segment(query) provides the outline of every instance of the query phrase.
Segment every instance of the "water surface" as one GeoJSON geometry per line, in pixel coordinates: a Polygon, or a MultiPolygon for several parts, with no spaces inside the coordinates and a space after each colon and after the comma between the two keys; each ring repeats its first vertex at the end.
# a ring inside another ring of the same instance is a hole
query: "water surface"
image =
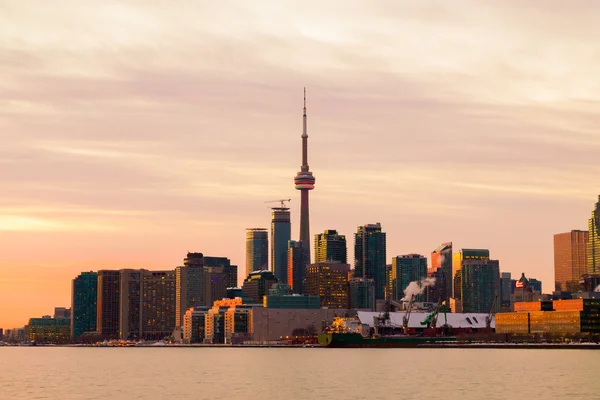
{"type": "Polygon", "coordinates": [[[234,400],[325,399],[427,399],[431,398],[472,400],[519,399],[600,399],[600,351],[572,350],[482,349],[338,349],[290,348],[124,348],[0,347],[0,399],[63,399],[108,399],[112,400],[147,399],[230,399],[234,400]]]}

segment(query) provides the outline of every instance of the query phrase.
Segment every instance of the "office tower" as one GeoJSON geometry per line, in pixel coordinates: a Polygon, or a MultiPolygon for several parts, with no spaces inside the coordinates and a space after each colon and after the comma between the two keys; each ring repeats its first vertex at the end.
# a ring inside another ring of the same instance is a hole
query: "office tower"
{"type": "Polygon", "coordinates": [[[452,242],[444,242],[431,253],[431,265],[430,275],[436,274],[436,282],[435,286],[437,287],[436,293],[442,297],[442,301],[448,301],[450,297],[452,297],[453,286],[452,261],[452,242]]]}
{"type": "Polygon", "coordinates": [[[501,310],[506,311],[510,310],[511,299],[511,295],[513,291],[511,287],[512,280],[510,272],[502,272],[500,279],[500,294],[499,298],[500,302],[501,310]]]}
{"type": "Polygon", "coordinates": [[[386,234],[382,232],[380,223],[361,226],[359,226],[355,235],[355,263],[354,276],[363,278],[374,279],[375,291],[376,300],[385,299],[386,252],[386,234]]]}
{"type": "Polygon", "coordinates": [[[142,298],[141,317],[142,335],[145,340],[159,340],[171,335],[176,325],[176,274],[174,270],[158,271],[152,271],[142,270],[142,288],[143,294],[142,298]]]}
{"type": "MultiPolygon", "coordinates": [[[[471,258],[461,260],[461,296],[462,311],[466,313],[489,313],[492,308],[495,297],[499,296],[500,286],[500,280],[499,261],[486,258],[471,258]]],[[[496,312],[499,308],[499,302],[497,301],[495,307],[496,312]]]]}
{"type": "Polygon", "coordinates": [[[71,340],[76,341],[83,333],[96,331],[97,315],[97,296],[98,274],[95,272],[83,272],[72,281],[71,321],[71,340]]]}
{"type": "Polygon", "coordinates": [[[272,208],[271,235],[271,262],[272,270],[279,282],[288,283],[288,243],[291,238],[291,234],[290,213],[289,208],[283,206],[284,204],[282,200],[282,206],[272,208]]]}
{"type": "Polygon", "coordinates": [[[299,294],[304,294],[304,283],[306,267],[306,259],[304,253],[304,247],[301,242],[290,240],[288,243],[288,281],[294,293],[299,294]]]}
{"type": "Polygon", "coordinates": [[[385,271],[385,282],[386,282],[384,295],[386,300],[392,300],[393,298],[393,289],[394,285],[392,269],[392,264],[386,264],[385,271]]]}
{"type": "Polygon", "coordinates": [[[98,273],[97,296],[97,332],[106,338],[118,338],[119,334],[120,312],[120,272],[117,270],[100,270],[98,273]]]}
{"type": "MultiPolygon", "coordinates": [[[[406,255],[403,255],[392,258],[392,269],[391,274],[393,295],[392,300],[400,300],[405,297],[404,292],[411,282],[420,282],[427,277],[427,258],[418,254],[410,254],[406,255]]],[[[422,302],[425,301],[425,294],[423,293],[415,296],[414,301],[422,302]]]]}
{"type": "MultiPolygon", "coordinates": [[[[452,259],[452,274],[453,279],[458,271],[460,271],[463,260],[476,260],[489,259],[489,249],[462,249],[458,252],[453,254],[452,259]]],[[[456,292],[453,297],[460,298],[460,296],[456,296],[456,292]]]]}
{"type": "Polygon", "coordinates": [[[309,191],[314,189],[315,182],[315,178],[309,170],[308,160],[307,129],[306,100],[306,91],[304,88],[303,128],[302,139],[302,162],[301,171],[296,174],[295,181],[295,188],[301,191],[300,240],[305,248],[305,253],[306,263],[309,264],[311,260],[310,255],[310,239],[309,216],[309,191]]]}
{"type": "Polygon", "coordinates": [[[330,308],[348,308],[348,297],[350,270],[350,264],[325,262],[321,263],[310,264],[306,267],[305,290],[306,294],[310,296],[319,296],[321,307],[330,308]]]}
{"type": "Polygon", "coordinates": [[[587,274],[595,274],[600,273],[600,196],[598,196],[598,201],[595,205],[591,218],[589,220],[589,237],[587,251],[587,274]]]}
{"type": "Polygon", "coordinates": [[[352,278],[349,283],[349,308],[354,309],[359,309],[373,311],[375,310],[375,291],[373,279],[359,278],[352,278]]]}
{"type": "Polygon", "coordinates": [[[339,235],[336,230],[325,230],[324,233],[316,234],[315,237],[314,244],[315,258],[314,256],[315,263],[328,262],[347,263],[347,248],[346,237],[343,235],[339,235]]]}
{"type": "MultiPolygon", "coordinates": [[[[237,287],[238,283],[238,269],[237,265],[231,265],[231,261],[226,257],[220,257],[204,256],[203,261],[204,267],[219,267],[223,269],[222,271],[218,268],[213,268],[212,272],[220,274],[223,273],[225,274],[224,286],[224,290],[230,287],[237,287]]],[[[219,286],[219,288],[214,290],[219,290],[219,294],[223,289],[219,286]]],[[[212,279],[211,282],[215,283],[216,279],[212,279]]],[[[214,296],[218,295],[213,290],[214,296]]],[[[224,297],[219,297],[214,299],[216,300],[224,297]]],[[[206,305],[211,306],[212,302],[206,305]]]]}
{"type": "Polygon", "coordinates": [[[184,266],[177,267],[175,270],[176,280],[176,322],[177,326],[181,326],[183,319],[183,314],[191,307],[201,306],[206,305],[204,294],[204,257],[202,253],[188,253],[184,261],[184,266]]]}
{"type": "Polygon", "coordinates": [[[242,288],[243,292],[253,304],[263,304],[263,296],[267,295],[269,290],[273,284],[278,283],[277,279],[271,271],[259,270],[250,273],[243,283],[242,288]]]}
{"type": "Polygon", "coordinates": [[[121,339],[132,340],[143,338],[143,328],[141,325],[141,313],[143,293],[142,284],[142,276],[143,270],[137,269],[122,269],[120,272],[120,313],[119,336],[121,339]]]}
{"type": "Polygon", "coordinates": [[[268,270],[268,233],[266,229],[262,228],[250,228],[246,230],[246,275],[248,275],[254,271],[268,270]]]}
{"type": "Polygon", "coordinates": [[[554,235],[554,262],[555,290],[562,291],[577,291],[580,278],[586,273],[588,266],[587,248],[589,236],[588,231],[572,230],[573,231],[554,235]]]}

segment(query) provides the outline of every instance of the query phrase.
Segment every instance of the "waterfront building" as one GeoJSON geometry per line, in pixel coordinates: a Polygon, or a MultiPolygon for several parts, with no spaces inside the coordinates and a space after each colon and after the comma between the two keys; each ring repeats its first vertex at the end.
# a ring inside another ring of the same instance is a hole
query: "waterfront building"
{"type": "Polygon", "coordinates": [[[301,194],[300,219],[300,231],[299,238],[304,248],[305,266],[311,263],[310,251],[309,201],[309,191],[313,190],[315,185],[315,178],[309,169],[308,158],[308,144],[307,125],[306,102],[306,91],[304,88],[303,128],[302,135],[302,163],[300,172],[297,173],[294,180],[296,190],[300,190],[301,194]]]}
{"type": "Polygon", "coordinates": [[[106,339],[116,339],[119,335],[120,313],[120,271],[116,270],[98,270],[97,297],[97,321],[96,325],[98,334],[102,336],[106,339]]]}
{"type": "Polygon", "coordinates": [[[294,293],[299,294],[304,294],[304,285],[306,265],[306,256],[304,251],[305,247],[301,242],[290,240],[288,243],[288,283],[291,287],[294,293]]]}
{"type": "Polygon", "coordinates": [[[176,275],[174,270],[158,271],[150,271],[142,270],[143,288],[141,315],[142,337],[146,340],[158,340],[170,336],[176,325],[176,275]]]}
{"type": "Polygon", "coordinates": [[[282,200],[282,206],[272,208],[271,233],[271,265],[273,273],[279,282],[288,283],[288,244],[291,238],[291,231],[290,212],[288,207],[283,207],[284,204],[282,200]]]}
{"type": "Polygon", "coordinates": [[[234,299],[224,299],[215,301],[213,307],[206,312],[205,319],[205,336],[204,341],[207,343],[219,344],[240,342],[250,339],[253,325],[252,318],[252,306],[243,305],[239,297],[234,299]]]}
{"type": "Polygon", "coordinates": [[[25,332],[25,336],[29,342],[34,342],[37,344],[64,344],[70,342],[71,332],[70,319],[64,318],[52,318],[49,316],[45,316],[41,318],[30,318],[28,325],[24,327],[25,332]]]}
{"type": "Polygon", "coordinates": [[[435,282],[437,297],[441,297],[442,301],[448,301],[453,295],[453,274],[452,265],[453,259],[452,246],[452,242],[444,242],[431,253],[431,263],[430,276],[436,275],[436,284],[435,282]]]}
{"type": "Polygon", "coordinates": [[[359,226],[355,235],[355,264],[354,277],[373,279],[374,280],[376,300],[385,299],[386,273],[386,234],[382,231],[380,223],[359,226]]]}
{"type": "Polygon", "coordinates": [[[246,275],[249,275],[252,271],[268,270],[268,233],[266,229],[262,228],[250,228],[246,230],[246,275]]]}
{"type": "Polygon", "coordinates": [[[315,263],[328,262],[347,263],[347,249],[346,236],[338,234],[337,230],[326,230],[322,233],[315,235],[314,246],[315,257],[314,260],[315,263]]]}
{"type": "Polygon", "coordinates": [[[577,291],[580,278],[588,271],[588,259],[587,255],[588,251],[588,243],[589,235],[588,231],[572,230],[572,231],[554,235],[554,264],[555,290],[564,291],[577,291]]]}
{"type": "Polygon", "coordinates": [[[320,298],[317,296],[311,296],[292,294],[290,286],[280,283],[276,283],[269,289],[268,294],[264,296],[263,305],[266,308],[280,308],[303,309],[316,309],[320,308],[320,298]]]}
{"type": "Polygon", "coordinates": [[[199,307],[191,307],[185,312],[183,320],[183,342],[188,344],[201,343],[205,340],[205,322],[209,307],[201,306],[199,307]]]}
{"type": "Polygon", "coordinates": [[[334,308],[348,308],[348,287],[350,272],[350,265],[339,263],[326,262],[324,263],[309,264],[306,269],[305,288],[306,294],[310,296],[319,296],[321,307],[334,308]]]}
{"type": "Polygon", "coordinates": [[[589,234],[587,250],[587,274],[595,274],[600,273],[600,196],[598,196],[598,202],[595,203],[595,207],[589,220],[588,229],[589,227],[589,234]]]}
{"type": "MultiPolygon", "coordinates": [[[[427,277],[427,258],[419,254],[410,254],[406,255],[403,255],[392,258],[392,269],[391,273],[392,287],[392,300],[402,300],[405,296],[404,291],[412,281],[420,282],[427,277]]],[[[419,302],[425,302],[425,294],[420,294],[414,297],[414,301],[419,302]]]]}
{"type": "Polygon", "coordinates": [[[269,290],[278,280],[271,271],[264,270],[262,271],[252,271],[245,280],[242,286],[242,290],[245,295],[250,300],[252,304],[263,304],[263,296],[267,295],[269,290]]]}
{"type": "Polygon", "coordinates": [[[141,314],[142,308],[142,300],[144,295],[143,290],[143,279],[142,275],[144,270],[138,269],[122,269],[120,272],[120,309],[119,338],[127,340],[143,339],[143,330],[141,314]]]}
{"type": "MultiPolygon", "coordinates": [[[[499,296],[500,286],[500,280],[499,261],[486,258],[466,258],[461,261],[460,271],[461,273],[461,298],[462,312],[469,313],[489,313],[496,297],[499,296]]],[[[498,301],[495,306],[495,312],[499,309],[498,301]]]]}
{"type": "Polygon", "coordinates": [[[375,310],[375,287],[373,279],[363,278],[359,278],[353,277],[349,283],[349,309],[371,310],[375,310]]]}
{"type": "Polygon", "coordinates": [[[98,274],[95,272],[83,272],[73,280],[72,284],[71,309],[71,339],[75,341],[86,332],[95,332],[97,320],[97,296],[98,274]]]}
{"type": "Polygon", "coordinates": [[[500,293],[499,297],[500,305],[500,311],[509,311],[511,308],[511,294],[513,294],[511,272],[502,272],[500,279],[500,293]]]}

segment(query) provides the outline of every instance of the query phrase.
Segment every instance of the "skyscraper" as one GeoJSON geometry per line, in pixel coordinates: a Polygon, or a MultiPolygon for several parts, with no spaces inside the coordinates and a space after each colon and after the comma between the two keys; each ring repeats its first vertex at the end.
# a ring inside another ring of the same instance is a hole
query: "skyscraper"
{"type": "Polygon", "coordinates": [[[437,288],[436,293],[442,297],[442,301],[448,301],[451,296],[452,298],[453,281],[452,268],[452,242],[444,242],[431,253],[431,269],[429,272],[432,277],[435,273],[436,281],[435,285],[437,288]]]}
{"type": "Polygon", "coordinates": [[[303,247],[301,242],[290,240],[288,243],[288,281],[294,293],[299,294],[304,294],[304,283],[306,268],[306,260],[304,253],[305,248],[303,247]]]}
{"type": "Polygon", "coordinates": [[[268,233],[266,229],[262,228],[250,228],[246,230],[246,275],[249,275],[252,271],[268,270],[268,233]]]}
{"type": "Polygon", "coordinates": [[[315,258],[314,256],[315,263],[328,262],[337,262],[347,264],[347,248],[346,237],[343,235],[339,235],[336,230],[325,230],[324,233],[316,234],[314,243],[315,253],[315,258]]]}
{"type": "Polygon", "coordinates": [[[380,223],[359,226],[355,235],[355,265],[354,276],[357,277],[373,279],[375,287],[375,294],[376,300],[385,299],[386,273],[386,234],[382,232],[380,223]]]}
{"type": "MultiPolygon", "coordinates": [[[[392,272],[391,270],[392,288],[393,292],[392,297],[393,300],[401,300],[404,296],[404,291],[412,281],[418,282],[427,277],[427,258],[418,254],[409,254],[407,255],[403,255],[392,258],[392,272]]],[[[418,294],[414,300],[420,302],[425,301],[425,294],[418,294]]]]}
{"type": "Polygon", "coordinates": [[[143,336],[141,321],[141,311],[143,294],[142,281],[142,274],[144,270],[136,269],[124,269],[120,271],[120,314],[119,335],[121,339],[141,339],[143,336]]]}
{"type": "Polygon", "coordinates": [[[276,207],[272,208],[271,235],[271,265],[274,274],[280,283],[288,284],[288,243],[291,238],[291,229],[289,208],[283,206],[283,201],[282,203],[282,207],[276,207]]]}
{"type": "Polygon", "coordinates": [[[587,252],[587,274],[595,274],[600,273],[600,196],[598,196],[598,201],[595,205],[591,218],[589,220],[589,236],[587,252]]]}
{"type": "Polygon", "coordinates": [[[95,272],[83,272],[72,281],[71,325],[71,340],[76,341],[83,333],[96,331],[97,315],[97,294],[98,274],[95,272]]]}
{"type": "Polygon", "coordinates": [[[577,291],[580,279],[586,272],[588,268],[588,259],[587,255],[588,251],[588,242],[589,236],[588,231],[574,230],[573,231],[554,235],[554,263],[555,289],[561,291],[577,291]]]}
{"type": "Polygon", "coordinates": [[[309,170],[308,160],[307,129],[306,100],[306,91],[304,88],[303,128],[302,139],[302,160],[301,171],[296,174],[295,181],[295,188],[301,191],[301,204],[300,227],[300,240],[305,250],[306,263],[309,264],[311,260],[310,255],[310,238],[309,215],[309,191],[314,189],[315,179],[313,175],[309,170]]]}
{"type": "MultiPolygon", "coordinates": [[[[459,286],[455,288],[455,298],[460,300],[463,312],[480,313],[489,313],[495,298],[500,295],[500,278],[499,261],[489,259],[489,250],[485,249],[463,249],[454,255],[453,266],[455,270],[455,283],[459,286]],[[460,298],[456,297],[460,293],[460,298]]],[[[499,297],[496,303],[495,310],[500,308],[501,299],[499,297]]]]}
{"type": "Polygon", "coordinates": [[[98,273],[97,296],[97,322],[96,327],[98,333],[106,338],[117,338],[119,334],[120,314],[120,272],[117,270],[100,270],[98,273]]]}
{"type": "Polygon", "coordinates": [[[142,285],[143,295],[141,305],[141,319],[142,335],[145,340],[158,340],[170,335],[175,327],[176,323],[176,275],[174,270],[158,271],[150,271],[142,270],[142,285]]]}
{"type": "Polygon", "coordinates": [[[348,308],[349,303],[348,300],[350,265],[341,263],[324,262],[324,263],[309,264],[306,268],[305,290],[307,295],[312,296],[320,296],[320,307],[333,308],[348,308]]]}

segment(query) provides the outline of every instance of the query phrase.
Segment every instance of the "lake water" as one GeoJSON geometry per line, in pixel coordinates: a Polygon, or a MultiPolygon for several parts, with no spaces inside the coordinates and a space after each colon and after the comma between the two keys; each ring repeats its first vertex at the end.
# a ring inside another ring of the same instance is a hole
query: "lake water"
{"type": "Polygon", "coordinates": [[[477,349],[334,349],[300,348],[52,348],[0,347],[0,400],[37,399],[67,400],[74,399],[172,399],[176,400],[197,399],[275,400],[284,399],[427,399],[431,398],[471,400],[516,399],[600,399],[600,351],[567,350],[477,349]]]}

